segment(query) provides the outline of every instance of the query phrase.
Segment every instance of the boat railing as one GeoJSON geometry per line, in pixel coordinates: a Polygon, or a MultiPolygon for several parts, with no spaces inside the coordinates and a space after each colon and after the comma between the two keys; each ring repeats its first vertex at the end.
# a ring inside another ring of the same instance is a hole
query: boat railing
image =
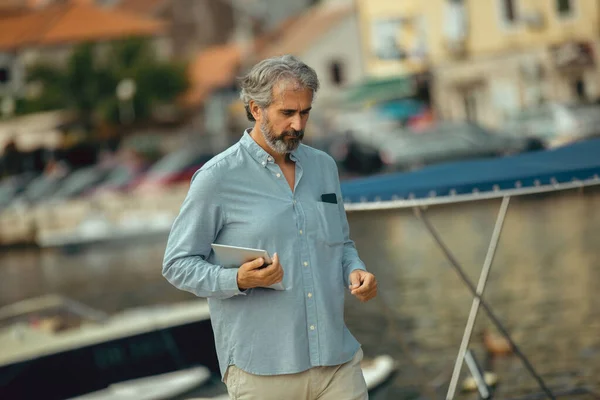
{"type": "Polygon", "coordinates": [[[410,194],[405,198],[398,196],[392,196],[391,200],[387,200],[383,201],[377,197],[372,200],[363,199],[357,203],[344,199],[346,212],[359,211],[399,209],[405,209],[417,207],[424,207],[447,204],[495,199],[500,199],[506,197],[511,197],[541,194],[590,187],[600,185],[600,176],[596,174],[591,178],[583,180],[574,179],[569,182],[559,182],[551,179],[550,183],[545,185],[538,183],[530,187],[522,187],[519,181],[515,182],[515,187],[511,189],[500,189],[498,185],[494,185],[491,191],[480,191],[475,189],[470,193],[460,194],[450,191],[449,195],[442,196],[438,196],[435,192],[431,192],[429,197],[423,198],[415,198],[415,196],[410,194]]]}
{"type": "Polygon", "coordinates": [[[80,318],[91,322],[102,323],[108,320],[109,316],[103,312],[92,308],[84,304],[57,294],[51,294],[30,299],[23,300],[0,308],[0,326],[13,324],[11,323],[32,314],[50,313],[57,312],[66,312],[80,318]]]}

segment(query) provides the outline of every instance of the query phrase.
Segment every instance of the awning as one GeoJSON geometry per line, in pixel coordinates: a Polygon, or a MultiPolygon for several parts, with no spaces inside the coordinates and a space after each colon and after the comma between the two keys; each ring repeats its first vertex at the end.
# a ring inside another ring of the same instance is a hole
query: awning
{"type": "Polygon", "coordinates": [[[511,191],[523,192],[529,190],[534,192],[547,187],[552,189],[568,185],[581,186],[588,181],[600,184],[600,139],[593,139],[551,150],[532,152],[498,158],[445,163],[429,166],[415,172],[403,172],[378,175],[342,182],[342,192],[345,203],[377,202],[381,201],[434,199],[439,197],[458,198],[462,195],[473,195],[473,197],[484,198],[489,195],[499,196],[511,191]]]}
{"type": "Polygon", "coordinates": [[[396,77],[385,79],[376,79],[372,78],[355,85],[347,89],[344,94],[344,100],[347,105],[356,105],[373,104],[410,97],[416,95],[416,86],[413,77],[396,77]]]}

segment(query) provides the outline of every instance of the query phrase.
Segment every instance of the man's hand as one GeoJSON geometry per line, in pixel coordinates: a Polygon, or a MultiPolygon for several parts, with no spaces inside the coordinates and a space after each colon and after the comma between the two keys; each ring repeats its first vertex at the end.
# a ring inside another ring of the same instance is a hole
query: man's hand
{"type": "Polygon", "coordinates": [[[370,273],[363,270],[355,270],[351,272],[349,278],[351,295],[352,294],[362,302],[366,302],[373,298],[377,295],[377,281],[374,275],[370,273]]]}
{"type": "Polygon", "coordinates": [[[273,257],[272,263],[264,268],[260,268],[264,265],[265,260],[261,257],[244,264],[238,269],[237,279],[238,289],[243,290],[258,287],[266,287],[282,281],[283,275],[283,270],[279,262],[279,258],[276,252],[273,257]]]}

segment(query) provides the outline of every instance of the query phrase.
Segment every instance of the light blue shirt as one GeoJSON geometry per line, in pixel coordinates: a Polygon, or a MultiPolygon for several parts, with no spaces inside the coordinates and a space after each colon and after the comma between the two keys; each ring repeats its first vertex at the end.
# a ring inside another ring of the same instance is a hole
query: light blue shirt
{"type": "Polygon", "coordinates": [[[297,373],[316,366],[338,365],[350,361],[360,345],[347,328],[344,321],[344,294],[348,287],[349,274],[356,269],[365,269],[349,236],[349,229],[342,200],[337,167],[333,159],[324,152],[302,145],[289,156],[296,163],[294,192],[289,186],[280,168],[246,131],[240,141],[205,164],[193,177],[189,191],[170,233],[163,264],[163,274],[175,287],[208,298],[221,374],[232,364],[247,372],[260,375],[271,375],[297,373]],[[237,285],[237,268],[227,268],[217,265],[210,243],[265,249],[272,255],[277,251],[284,273],[284,291],[262,288],[249,289],[241,293],[237,285]],[[337,204],[321,202],[321,194],[336,193],[337,204]]]}

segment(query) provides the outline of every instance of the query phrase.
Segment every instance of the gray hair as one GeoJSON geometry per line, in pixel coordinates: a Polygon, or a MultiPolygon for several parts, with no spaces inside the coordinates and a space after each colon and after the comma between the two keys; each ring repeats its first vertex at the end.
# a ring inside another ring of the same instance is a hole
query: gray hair
{"type": "Polygon", "coordinates": [[[263,109],[267,108],[273,101],[273,88],[275,84],[284,80],[293,82],[304,88],[312,89],[313,95],[318,91],[319,85],[319,81],[316,72],[310,67],[292,55],[284,55],[265,59],[257,64],[244,76],[239,81],[241,88],[240,97],[244,104],[248,119],[255,122],[255,118],[251,115],[249,104],[252,99],[255,102],[263,109]]]}

